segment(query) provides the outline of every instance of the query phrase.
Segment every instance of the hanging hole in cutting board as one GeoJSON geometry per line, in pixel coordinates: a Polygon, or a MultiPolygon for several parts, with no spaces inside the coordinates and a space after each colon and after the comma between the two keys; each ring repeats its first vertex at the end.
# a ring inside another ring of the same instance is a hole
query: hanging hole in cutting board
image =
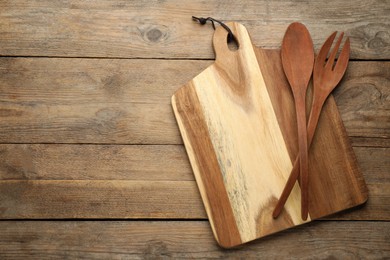
{"type": "Polygon", "coordinates": [[[230,51],[237,51],[239,48],[239,44],[235,37],[234,38],[234,34],[231,40],[229,42],[229,33],[227,36],[227,44],[230,51]]]}

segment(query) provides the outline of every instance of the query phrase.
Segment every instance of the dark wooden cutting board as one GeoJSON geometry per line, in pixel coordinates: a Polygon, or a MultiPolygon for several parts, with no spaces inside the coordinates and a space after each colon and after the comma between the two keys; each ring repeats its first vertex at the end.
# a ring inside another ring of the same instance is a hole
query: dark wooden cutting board
{"type": "MultiPolygon", "coordinates": [[[[232,247],[303,223],[300,214],[300,187],[296,184],[281,215],[275,221],[272,217],[273,209],[290,173],[298,149],[296,120],[292,93],[283,72],[279,50],[267,50],[254,47],[244,26],[237,23],[228,23],[238,41],[239,47],[235,52],[228,49],[226,42],[227,32],[221,28],[216,29],[213,40],[216,57],[215,63],[177,91],[172,98],[172,103],[175,114],[203,201],[216,239],[222,247],[232,247]]],[[[310,196],[309,213],[309,221],[364,203],[367,199],[367,189],[363,178],[358,168],[357,162],[333,97],[329,97],[324,107],[309,155],[309,192],[310,196]]],[[[310,105],[310,89],[307,97],[310,105]]]]}

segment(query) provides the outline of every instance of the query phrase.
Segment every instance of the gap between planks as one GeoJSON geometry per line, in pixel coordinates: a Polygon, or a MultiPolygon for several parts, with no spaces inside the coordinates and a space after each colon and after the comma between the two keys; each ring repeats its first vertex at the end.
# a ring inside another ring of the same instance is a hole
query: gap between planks
{"type": "MultiPolygon", "coordinates": [[[[118,57],[112,56],[114,57],[107,56],[107,57],[79,56],[53,56],[55,55],[49,56],[36,56],[32,55],[28,56],[8,55],[0,55],[0,59],[3,58],[19,58],[23,59],[23,58],[27,59],[32,58],[43,59],[47,58],[48,59],[90,59],[113,60],[148,60],[183,61],[215,61],[215,57],[213,58],[174,58],[155,57],[157,58],[149,57],[151,58],[145,57],[124,57],[116,56],[118,57]]],[[[352,58],[348,60],[351,62],[389,62],[390,60],[390,59],[352,59],[352,58]]],[[[276,47],[272,49],[278,49],[276,47]]]]}

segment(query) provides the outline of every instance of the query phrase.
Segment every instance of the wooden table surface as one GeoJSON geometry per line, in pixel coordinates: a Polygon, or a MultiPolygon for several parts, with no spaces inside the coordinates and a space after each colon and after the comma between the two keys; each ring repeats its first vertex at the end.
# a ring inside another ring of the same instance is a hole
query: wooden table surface
{"type": "Polygon", "coordinates": [[[115,259],[152,258],[251,258],[373,258],[390,258],[390,0],[326,1],[265,1],[156,1],[92,0],[88,1],[14,0],[0,2],[0,259],[93,258],[115,259]],[[212,26],[203,27],[191,21],[191,15],[209,16],[226,21],[242,22],[251,34],[255,44],[267,48],[278,48],[288,24],[299,20],[309,28],[317,51],[329,34],[336,30],[345,31],[351,40],[351,61],[346,75],[334,94],[343,120],[369,189],[369,201],[362,207],[264,238],[232,250],[224,250],[218,247],[213,237],[171,108],[170,99],[175,90],[213,63],[214,55],[211,43],[212,26]]]}

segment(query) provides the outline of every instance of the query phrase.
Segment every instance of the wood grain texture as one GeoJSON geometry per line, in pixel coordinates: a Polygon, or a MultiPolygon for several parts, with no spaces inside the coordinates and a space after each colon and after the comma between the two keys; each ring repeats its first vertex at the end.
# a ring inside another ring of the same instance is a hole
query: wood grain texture
{"type": "Polygon", "coordinates": [[[72,143],[150,143],[154,144],[175,143],[181,142],[170,104],[170,97],[176,89],[201,71],[210,62],[198,61],[147,61],[115,60],[77,59],[28,59],[20,58],[16,59],[2,58],[0,62],[0,109],[1,125],[0,138],[2,142],[21,143],[37,142],[72,143]],[[151,66],[159,68],[155,77],[157,71],[150,70],[151,66]]]}
{"type": "Polygon", "coordinates": [[[370,136],[376,138],[382,138],[384,142],[390,139],[390,87],[390,62],[386,62],[375,64],[374,62],[370,62],[365,65],[351,62],[339,87],[335,88],[334,95],[344,123],[346,126],[349,136],[354,137],[361,137],[366,136],[370,131],[370,136]],[[371,132],[371,127],[375,125],[375,121],[382,121],[383,127],[376,127],[375,131],[371,132]],[[356,78],[364,74],[360,81],[356,78]]]}
{"type": "MultiPolygon", "coordinates": [[[[112,59],[68,59],[46,58],[0,58],[0,143],[85,143],[130,144],[178,144],[182,142],[170,104],[170,98],[174,91],[212,64],[213,61],[122,60],[112,59]]],[[[348,133],[355,145],[390,147],[389,105],[390,62],[350,62],[345,78],[334,93],[344,123],[348,133]]]]}
{"type": "MultiPolygon", "coordinates": [[[[329,97],[324,106],[310,152],[309,169],[310,177],[309,194],[311,194],[311,198],[309,206],[309,210],[311,218],[319,218],[333,213],[362,203],[367,200],[367,191],[361,174],[360,174],[355,156],[351,147],[333,97],[329,97]]],[[[289,86],[283,74],[279,52],[274,50],[267,50],[257,49],[257,56],[280,125],[289,151],[291,160],[295,160],[298,153],[298,146],[296,120],[294,113],[294,100],[289,86]]],[[[307,104],[311,103],[311,90],[308,93],[307,104]]]]}
{"type": "MultiPolygon", "coordinates": [[[[42,180],[23,181],[0,181],[0,219],[115,219],[208,219],[195,181],[127,181],[123,180],[113,181],[84,180],[56,181],[42,180]]],[[[370,197],[366,205],[357,209],[345,211],[325,218],[327,220],[379,220],[390,221],[390,196],[389,192],[390,187],[389,183],[367,183],[370,197]]],[[[273,212],[269,210],[268,214],[273,212]]]]}
{"type": "MultiPolygon", "coordinates": [[[[129,146],[105,145],[80,145],[58,144],[0,144],[0,163],[1,167],[0,174],[0,180],[117,180],[186,181],[193,181],[194,177],[183,145],[151,145],[145,146],[133,145],[129,146]],[[73,164],[67,164],[70,160],[73,164]]],[[[385,160],[390,152],[390,148],[368,147],[354,147],[354,151],[363,174],[367,182],[380,183],[390,181],[390,177],[387,173],[390,169],[390,162],[385,160]]]]}
{"type": "Polygon", "coordinates": [[[317,222],[265,238],[236,249],[224,250],[217,246],[212,237],[209,225],[206,221],[193,221],[189,222],[171,221],[167,222],[163,221],[84,221],[80,222],[64,221],[1,221],[0,226],[0,257],[4,259],[62,259],[66,258],[111,259],[163,259],[167,258],[184,259],[192,259],[219,258],[228,259],[243,258],[247,259],[268,258],[282,259],[286,258],[313,259],[385,259],[389,257],[390,251],[388,242],[390,238],[389,234],[390,222],[317,222]]]}
{"type": "Polygon", "coordinates": [[[390,139],[384,138],[375,138],[357,137],[349,137],[351,142],[353,146],[360,147],[380,147],[384,148],[386,147],[390,147],[390,139]]]}
{"type": "MultiPolygon", "coordinates": [[[[341,210],[361,204],[367,200],[367,191],[365,187],[364,180],[359,172],[357,162],[346,133],[333,97],[329,97],[324,106],[310,153],[310,166],[309,170],[310,176],[309,194],[312,196],[309,205],[310,216],[314,219],[325,216],[341,210]]],[[[289,86],[284,78],[281,63],[278,52],[274,51],[258,49],[257,55],[274,107],[290,154],[291,160],[295,160],[298,153],[297,149],[298,147],[296,117],[292,112],[294,109],[294,100],[289,86]],[[282,79],[278,81],[274,79],[282,79]]],[[[311,91],[308,91],[307,106],[311,103],[311,91]]]]}
{"type": "MultiPolygon", "coordinates": [[[[177,219],[184,216],[189,219],[206,219],[206,214],[183,146],[141,146],[71,145],[35,144],[31,145],[13,144],[2,145],[0,147],[0,187],[0,208],[10,207],[6,214],[0,216],[15,219],[25,218],[38,219],[75,217],[80,218],[156,218],[177,219]],[[64,211],[64,201],[73,201],[67,204],[64,211]],[[163,209],[158,205],[163,202],[163,209]],[[175,196],[168,195],[173,191],[175,196]],[[123,193],[127,196],[118,196],[123,193]],[[125,205],[133,203],[130,207],[125,205]],[[130,212],[129,208],[136,210],[130,212]],[[171,200],[166,200],[167,195],[171,200]]],[[[390,220],[390,192],[389,181],[390,164],[388,160],[389,148],[354,147],[354,150],[368,186],[370,197],[366,205],[356,210],[352,210],[338,214],[326,219],[361,220],[390,220]]]]}
{"type": "Polygon", "coordinates": [[[211,59],[215,56],[208,40],[213,33],[211,28],[204,28],[191,21],[191,15],[211,16],[224,21],[236,21],[244,24],[253,35],[253,42],[258,46],[276,48],[280,46],[281,39],[288,24],[295,21],[301,21],[309,28],[316,46],[319,47],[325,36],[336,30],[344,31],[351,37],[352,47],[351,59],[390,59],[389,23],[388,18],[389,6],[387,1],[376,0],[368,2],[364,0],[346,2],[334,0],[326,2],[318,0],[308,2],[287,0],[279,1],[254,0],[244,1],[195,1],[186,0],[178,2],[173,0],[163,1],[96,1],[66,1],[34,0],[30,1],[14,0],[11,5],[8,1],[1,1],[0,28],[0,55],[25,56],[107,57],[146,58],[194,58],[211,59]]]}
{"type": "MultiPolygon", "coordinates": [[[[345,72],[349,61],[350,42],[348,37],[338,57],[334,72],[332,69],[332,65],[338,51],[344,33],[341,34],[331,52],[327,64],[324,66],[327,54],[337,33],[335,31],[325,42],[315,60],[315,63],[313,69],[313,78],[312,99],[311,104],[307,106],[310,111],[307,123],[307,139],[305,135],[304,140],[308,142],[308,148],[310,148],[317,126],[318,121],[320,117],[322,108],[327,98],[338,84],[345,72]]],[[[301,178],[300,185],[308,185],[304,181],[308,182],[308,176],[303,177],[302,172],[306,172],[302,169],[301,155],[298,155],[293,164],[293,168],[291,172],[288,180],[273,212],[273,217],[277,217],[280,213],[287,198],[293,186],[298,179],[300,174],[301,178]],[[301,174],[298,173],[301,168],[301,174]]],[[[306,120],[303,121],[303,126],[306,131],[306,120]]],[[[301,146],[301,137],[299,140],[299,146],[301,146]]],[[[306,90],[304,94],[304,99],[306,99],[306,90]]],[[[306,209],[304,203],[301,208],[306,209]]],[[[303,111],[304,117],[306,114],[306,110],[303,111]]],[[[298,133],[299,131],[299,122],[298,120],[298,133]]],[[[305,164],[306,168],[309,166],[305,164]]]]}
{"type": "MultiPolygon", "coordinates": [[[[175,113],[197,182],[204,185],[212,181],[218,189],[205,186],[202,196],[209,217],[219,243],[221,238],[218,234],[217,222],[224,223],[223,219],[208,213],[215,207],[221,210],[232,210],[239,233],[240,243],[223,244],[224,247],[232,247],[304,222],[300,218],[299,209],[300,201],[298,184],[295,188],[286,206],[286,214],[275,222],[269,213],[283,187],[287,177],[292,167],[290,158],[259,66],[254,47],[247,31],[243,25],[236,23],[227,23],[238,41],[239,49],[233,52],[229,50],[226,41],[227,33],[222,27],[216,29],[213,39],[216,56],[216,62],[193,79],[190,83],[177,91],[172,98],[172,103],[175,113]],[[217,191],[225,188],[228,196],[226,203],[210,204],[207,198],[224,197],[224,193],[217,191]],[[211,143],[207,146],[197,145],[198,140],[209,139],[211,143]],[[213,181],[209,178],[221,178],[220,182],[213,181]],[[215,162],[212,166],[208,164],[210,160],[215,162]],[[199,108],[194,111],[193,107],[199,108]]],[[[223,232],[225,237],[230,237],[229,233],[223,232]]]]}
{"type": "Polygon", "coordinates": [[[390,220],[388,150],[390,146],[388,89],[390,74],[390,62],[366,61],[351,62],[346,79],[338,88],[335,97],[370,192],[370,200],[362,208],[338,214],[326,220],[366,220],[362,221],[319,221],[260,240],[235,250],[224,251],[215,244],[208,222],[191,220],[207,218],[183,147],[182,142],[170,105],[170,96],[180,87],[213,63],[214,55],[210,40],[213,33],[211,26],[200,26],[191,21],[191,15],[210,16],[226,21],[240,21],[253,33],[253,40],[258,46],[278,48],[287,25],[297,19],[308,26],[317,49],[327,35],[336,30],[346,31],[352,39],[352,59],[386,60],[390,58],[389,37],[388,2],[379,0],[368,1],[290,1],[245,0],[241,1],[156,1],[92,0],[86,1],[6,0],[0,2],[0,126],[0,203],[13,205],[8,217],[17,219],[26,214],[33,218],[62,218],[77,216],[82,219],[38,221],[0,221],[0,259],[55,259],[74,258],[103,259],[222,258],[352,258],[389,258],[389,222],[368,220],[390,220]],[[149,221],[84,220],[84,218],[119,218],[115,215],[125,218],[143,218],[149,221]],[[121,144],[149,144],[144,146],[130,146],[121,144]],[[154,222],[153,218],[171,220],[154,222]],[[57,57],[85,57],[66,59],[57,57]]]}
{"type": "MultiPolygon", "coordinates": [[[[309,208],[309,196],[308,192],[309,178],[309,165],[308,152],[311,141],[310,134],[307,130],[306,101],[307,88],[313,72],[314,58],[314,49],[312,40],[309,31],[302,23],[294,22],[288,26],[282,42],[280,55],[284,72],[293,93],[296,115],[297,124],[298,144],[299,151],[297,159],[300,165],[299,182],[301,190],[301,216],[303,220],[307,220],[309,208]]],[[[287,181],[287,186],[291,191],[297,179],[296,177],[290,186],[287,181]]],[[[288,197],[287,196],[278,199],[283,201],[283,206],[288,197]]],[[[276,217],[275,210],[272,217],[276,217]]],[[[293,167],[295,161],[293,159],[293,167]]],[[[292,173],[290,173],[290,179],[292,173]]]]}
{"type": "Polygon", "coordinates": [[[183,139],[189,141],[186,145],[187,152],[194,171],[200,193],[204,202],[205,208],[210,220],[211,225],[216,239],[221,246],[226,247],[237,245],[242,243],[242,239],[239,232],[235,218],[232,205],[230,204],[228,191],[224,185],[224,177],[220,168],[217,156],[210,136],[208,136],[208,127],[202,111],[196,91],[195,86],[190,83],[187,87],[179,89],[172,98],[172,104],[176,115],[182,115],[177,117],[178,125],[182,132],[183,139]],[[199,139],[198,133],[202,133],[199,139]],[[194,153],[194,151],[202,151],[198,153],[194,153]]]}
{"type": "Polygon", "coordinates": [[[194,181],[194,177],[183,145],[84,145],[44,144],[0,144],[0,180],[124,180],[147,181],[194,181]]]}
{"type": "MultiPolygon", "coordinates": [[[[223,175],[223,185],[229,194],[228,205],[221,203],[216,204],[218,208],[232,207],[240,234],[243,243],[302,223],[297,210],[302,196],[298,197],[299,188],[295,187],[285,207],[285,215],[276,221],[270,218],[269,208],[274,207],[292,167],[291,163],[296,157],[296,153],[289,155],[287,146],[297,148],[296,138],[289,137],[296,134],[296,117],[277,116],[294,107],[294,99],[287,81],[281,71],[282,61],[279,50],[270,50],[254,49],[245,27],[236,23],[228,23],[240,46],[237,51],[229,51],[226,42],[227,33],[223,28],[216,29],[213,40],[216,56],[216,62],[192,80],[189,85],[182,87],[173,97],[172,102],[194,173],[198,182],[207,183],[210,174],[223,175]],[[206,138],[210,139],[214,149],[203,150],[201,146],[192,147],[197,140],[206,138]],[[203,167],[210,157],[217,155],[219,165],[212,167],[203,167]],[[287,129],[280,131],[278,120],[288,119],[281,125],[287,129]],[[199,122],[208,128],[198,131],[199,122]],[[186,104],[179,109],[174,108],[182,102],[186,104]],[[202,158],[193,161],[199,154],[203,154],[202,158]],[[283,98],[276,98],[275,91],[283,98]],[[193,106],[201,108],[194,111],[193,106]],[[286,106],[280,105],[287,102],[286,106]]],[[[310,184],[308,188],[311,198],[309,205],[310,220],[323,217],[365,203],[368,197],[368,191],[363,177],[359,171],[356,158],[354,154],[334,100],[331,96],[325,105],[312,146],[310,162],[310,184]]],[[[215,223],[222,220],[209,213],[212,207],[207,201],[207,197],[219,196],[217,191],[203,186],[202,197],[215,233],[215,223]]],[[[306,219],[306,212],[302,203],[302,219],[306,219]]]]}
{"type": "Polygon", "coordinates": [[[25,181],[9,180],[0,182],[0,215],[2,219],[29,218],[53,219],[76,218],[190,218],[204,217],[203,209],[200,202],[199,193],[193,181],[156,181],[96,180],[92,181],[84,180],[60,180],[25,181]]]}

